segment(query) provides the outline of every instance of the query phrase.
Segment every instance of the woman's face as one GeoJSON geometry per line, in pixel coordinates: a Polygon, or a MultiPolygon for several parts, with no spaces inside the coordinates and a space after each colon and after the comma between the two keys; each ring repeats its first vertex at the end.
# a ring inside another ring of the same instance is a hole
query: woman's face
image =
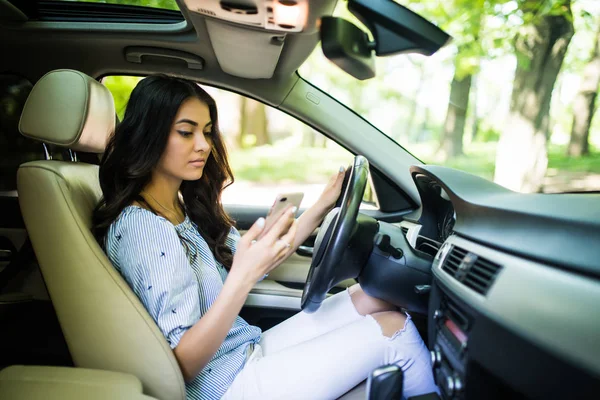
{"type": "Polygon", "coordinates": [[[174,179],[191,181],[200,179],[212,149],[212,124],[208,106],[197,98],[189,98],[182,103],[173,122],[166,147],[157,166],[156,171],[174,179]]]}

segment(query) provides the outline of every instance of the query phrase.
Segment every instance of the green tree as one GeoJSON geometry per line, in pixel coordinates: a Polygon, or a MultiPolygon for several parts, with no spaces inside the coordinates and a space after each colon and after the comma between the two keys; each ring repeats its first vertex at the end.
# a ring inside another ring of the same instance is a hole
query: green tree
{"type": "Polygon", "coordinates": [[[497,150],[494,181],[515,191],[536,192],[541,189],[548,162],[547,144],[549,135],[549,114],[553,88],[565,57],[568,46],[574,33],[573,18],[571,10],[571,0],[519,0],[519,7],[523,24],[514,42],[517,62],[508,120],[501,134],[497,150]]]}
{"type": "Polygon", "coordinates": [[[460,25],[461,29],[454,33],[457,46],[457,53],[454,64],[454,73],[452,81],[446,116],[440,142],[440,159],[451,159],[463,153],[463,138],[465,130],[473,76],[478,71],[480,59],[483,55],[480,38],[482,21],[486,10],[486,0],[467,1],[463,0],[455,0],[441,3],[442,6],[451,7],[452,13],[447,14],[450,20],[448,25],[460,25]],[[456,14],[458,9],[461,14],[456,14]]]}
{"type": "MultiPolygon", "coordinates": [[[[451,0],[447,1],[421,2],[412,2],[410,7],[428,19],[434,21],[442,28],[453,35],[452,43],[456,48],[456,55],[454,59],[454,73],[450,87],[450,93],[445,120],[440,138],[438,158],[442,160],[451,159],[463,153],[463,137],[466,129],[473,81],[480,68],[480,62],[482,58],[492,58],[506,53],[507,46],[503,43],[509,38],[506,29],[501,29],[485,26],[486,20],[492,17],[501,18],[506,21],[510,14],[502,9],[502,5],[509,3],[509,0],[451,0]],[[501,52],[490,51],[502,46],[506,49],[501,52]]],[[[477,115],[473,127],[477,130],[477,115]]]]}

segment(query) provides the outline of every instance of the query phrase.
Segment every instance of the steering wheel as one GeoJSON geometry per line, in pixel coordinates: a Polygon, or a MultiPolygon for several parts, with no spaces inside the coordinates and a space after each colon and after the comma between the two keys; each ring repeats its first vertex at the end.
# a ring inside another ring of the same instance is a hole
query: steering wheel
{"type": "Polygon", "coordinates": [[[367,184],[369,168],[368,160],[364,156],[356,155],[352,165],[346,172],[345,186],[342,190],[343,195],[339,198],[335,208],[330,211],[325,218],[320,228],[316,239],[310,268],[301,300],[301,309],[309,313],[315,312],[320,306],[330,289],[336,284],[349,277],[356,277],[361,270],[351,263],[341,263],[344,254],[349,245],[353,234],[357,226],[357,217],[367,184]]]}

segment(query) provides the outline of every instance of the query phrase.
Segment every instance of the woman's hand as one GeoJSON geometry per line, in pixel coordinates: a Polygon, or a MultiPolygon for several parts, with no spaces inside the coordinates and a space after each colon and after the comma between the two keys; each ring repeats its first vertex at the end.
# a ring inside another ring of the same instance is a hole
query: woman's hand
{"type": "Polygon", "coordinates": [[[284,258],[295,239],[296,231],[296,223],[290,206],[280,217],[263,238],[257,239],[264,228],[264,218],[259,219],[239,241],[230,272],[218,296],[207,312],[189,329],[185,332],[174,351],[175,356],[187,382],[195,378],[209,362],[222,344],[245,302],[250,291],[257,281],[272,270],[284,258]]]}
{"type": "Polygon", "coordinates": [[[265,236],[258,239],[264,227],[265,219],[261,218],[255,222],[245,235],[239,240],[230,273],[237,276],[247,283],[253,286],[257,281],[267,274],[277,266],[284,260],[295,241],[297,227],[297,223],[294,217],[295,211],[293,207],[289,207],[279,218],[265,236]]]}
{"type": "Polygon", "coordinates": [[[345,174],[345,170],[344,167],[340,167],[339,171],[334,174],[330,179],[318,200],[315,206],[321,208],[321,215],[326,215],[334,206],[341,193],[342,186],[345,174]]]}

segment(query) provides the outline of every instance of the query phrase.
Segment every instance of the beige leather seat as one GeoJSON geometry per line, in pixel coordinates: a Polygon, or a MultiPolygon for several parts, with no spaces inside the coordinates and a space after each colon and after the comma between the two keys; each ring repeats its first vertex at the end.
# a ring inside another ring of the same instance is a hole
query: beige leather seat
{"type": "MultiPolygon", "coordinates": [[[[156,398],[173,400],[185,398],[184,382],[174,355],[160,331],[130,288],[113,267],[91,233],[91,214],[101,195],[98,179],[98,167],[90,164],[48,160],[29,162],[20,166],[17,179],[20,206],[39,264],[71,354],[76,366],[132,374],[141,380],[144,393],[156,398]]],[[[104,86],[82,73],[70,70],[57,70],[47,74],[35,85],[25,105],[19,127],[22,134],[31,138],[77,150],[100,153],[104,151],[108,136],[114,130],[115,114],[112,96],[104,86]]],[[[360,385],[343,398],[364,398],[364,385],[360,385]]]]}
{"type": "Polygon", "coordinates": [[[0,399],[21,400],[72,400],[76,399],[97,400],[155,400],[155,399],[142,394],[142,385],[138,379],[132,375],[108,371],[94,370],[79,368],[26,366],[10,366],[0,371],[0,399]]]}
{"type": "MultiPolygon", "coordinates": [[[[98,167],[93,165],[50,160],[29,162],[20,166],[17,178],[20,207],[47,287],[74,362],[79,367],[129,373],[141,379],[144,393],[160,399],[185,399],[185,386],[176,359],[160,331],[130,288],[113,267],[94,238],[90,230],[92,212],[101,195],[98,178],[98,167]]],[[[19,127],[22,134],[31,138],[78,150],[103,153],[108,136],[114,130],[115,112],[112,95],[102,84],[79,72],[70,70],[59,70],[48,73],[35,85],[25,105],[19,127]]]]}

